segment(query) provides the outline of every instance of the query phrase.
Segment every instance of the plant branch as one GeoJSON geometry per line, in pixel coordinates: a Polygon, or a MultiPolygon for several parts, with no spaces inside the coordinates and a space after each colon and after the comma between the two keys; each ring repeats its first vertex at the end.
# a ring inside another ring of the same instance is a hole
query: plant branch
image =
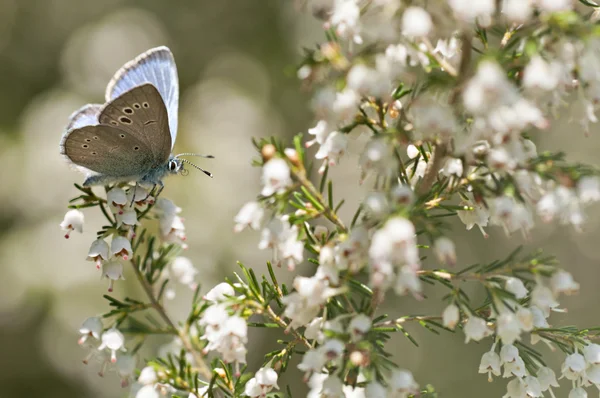
{"type": "Polygon", "coordinates": [[[292,172],[293,175],[300,183],[319,203],[323,209],[322,214],[328,219],[338,227],[344,233],[348,232],[348,229],[334,211],[328,205],[321,194],[307,177],[304,170],[298,170],[293,167],[292,172]]]}

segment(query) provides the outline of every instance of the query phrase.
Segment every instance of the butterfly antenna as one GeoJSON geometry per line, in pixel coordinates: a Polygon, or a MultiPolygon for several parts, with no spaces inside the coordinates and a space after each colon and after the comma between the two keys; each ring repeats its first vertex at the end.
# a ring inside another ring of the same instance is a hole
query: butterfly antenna
{"type": "Polygon", "coordinates": [[[179,159],[183,162],[192,166],[197,169],[201,171],[208,176],[212,178],[213,177],[212,173],[209,172],[185,159],[179,159]]]}
{"type": "Polygon", "coordinates": [[[190,153],[183,153],[176,155],[175,158],[178,158],[182,156],[191,156],[207,158],[213,159],[214,157],[213,155],[209,155],[190,153]]]}

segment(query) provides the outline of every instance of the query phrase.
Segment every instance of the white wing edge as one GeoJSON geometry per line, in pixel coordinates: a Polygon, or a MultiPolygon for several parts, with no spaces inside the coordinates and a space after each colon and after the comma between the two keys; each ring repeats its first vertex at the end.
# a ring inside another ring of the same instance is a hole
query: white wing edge
{"type": "Polygon", "coordinates": [[[79,165],[75,164],[66,154],[64,145],[68,137],[72,131],[89,125],[98,125],[98,117],[103,107],[103,104],[87,104],[71,114],[69,118],[69,122],[67,125],[63,134],[59,145],[60,149],[60,153],[69,165],[72,168],[88,176],[98,174],[98,173],[79,165]]]}
{"type": "MultiPolygon", "coordinates": [[[[174,57],[170,49],[165,46],[160,46],[148,50],[126,63],[117,71],[108,84],[105,93],[105,100],[108,102],[112,100],[112,93],[117,82],[130,70],[137,66],[145,63],[152,58],[158,58],[169,61],[175,68],[175,62],[174,57]]],[[[156,82],[149,81],[147,82],[154,84],[156,87],[156,82]]],[[[178,91],[178,79],[176,79],[177,86],[176,88],[178,91]]],[[[166,99],[162,98],[164,102],[167,103],[166,99]]]]}

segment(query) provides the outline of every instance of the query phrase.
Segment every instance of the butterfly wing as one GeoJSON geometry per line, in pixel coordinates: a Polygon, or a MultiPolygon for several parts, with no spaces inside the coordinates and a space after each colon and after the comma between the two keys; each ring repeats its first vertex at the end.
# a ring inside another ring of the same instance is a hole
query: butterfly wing
{"type": "Polygon", "coordinates": [[[129,90],[105,105],[98,118],[100,124],[115,127],[126,132],[149,148],[153,161],[152,168],[167,163],[171,150],[171,137],[169,133],[167,110],[157,89],[151,84],[147,83],[129,90]]]}
{"type": "Polygon", "coordinates": [[[135,136],[124,130],[104,125],[89,125],[69,130],[65,135],[61,143],[61,153],[76,165],[101,174],[112,177],[131,177],[138,178],[146,174],[153,166],[154,161],[150,148],[135,136]]]}
{"type": "Polygon", "coordinates": [[[174,59],[171,52],[167,47],[161,46],[147,51],[126,64],[118,71],[107,86],[106,95],[106,101],[109,102],[120,96],[131,89],[149,82],[157,88],[167,109],[169,130],[171,137],[171,145],[174,145],[176,139],[178,122],[179,85],[177,71],[174,59]]]}
{"type": "Polygon", "coordinates": [[[76,128],[79,128],[88,125],[95,125],[99,123],[98,120],[99,115],[102,108],[102,104],[88,104],[73,113],[69,118],[69,122],[66,128],[66,131],[76,128]]]}

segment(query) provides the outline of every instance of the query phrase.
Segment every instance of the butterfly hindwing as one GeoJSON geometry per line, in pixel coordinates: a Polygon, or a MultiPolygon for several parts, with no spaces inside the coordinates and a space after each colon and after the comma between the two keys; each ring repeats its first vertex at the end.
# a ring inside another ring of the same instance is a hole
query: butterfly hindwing
{"type": "Polygon", "coordinates": [[[179,85],[177,71],[173,55],[167,47],[162,46],[147,51],[124,65],[115,75],[107,86],[106,95],[106,101],[109,102],[120,96],[131,89],[144,84],[149,83],[156,87],[161,96],[167,110],[169,130],[171,137],[171,145],[174,145],[177,133],[178,123],[179,85]]]}
{"type": "Polygon", "coordinates": [[[153,158],[152,168],[163,164],[168,160],[171,150],[171,137],[169,133],[168,117],[165,106],[157,89],[151,84],[143,84],[128,91],[106,104],[98,117],[100,124],[114,127],[126,132],[144,144],[150,151],[149,156],[153,158]]]}
{"type": "Polygon", "coordinates": [[[153,161],[150,148],[136,137],[128,132],[114,127],[103,125],[90,125],[68,131],[61,142],[61,153],[76,165],[83,167],[97,173],[113,177],[134,177],[138,178],[151,169],[153,161]]]}

